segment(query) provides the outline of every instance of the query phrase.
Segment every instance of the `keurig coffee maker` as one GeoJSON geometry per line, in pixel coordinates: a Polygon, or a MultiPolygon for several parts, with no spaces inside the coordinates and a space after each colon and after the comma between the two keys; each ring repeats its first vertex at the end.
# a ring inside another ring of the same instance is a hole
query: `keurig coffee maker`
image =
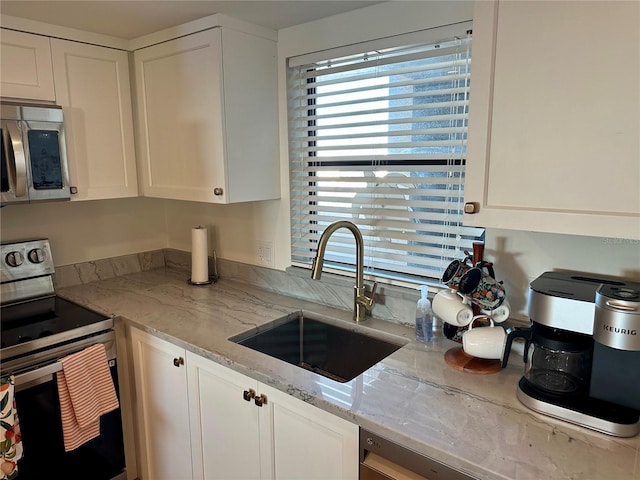
{"type": "Polygon", "coordinates": [[[629,284],[622,286],[603,284],[597,289],[595,298],[594,349],[590,392],[592,396],[632,408],[640,409],[640,284],[629,284]]]}
{"type": "Polygon", "coordinates": [[[532,321],[525,350],[525,373],[519,382],[517,396],[522,403],[533,410],[611,435],[625,437],[635,436],[640,430],[640,283],[629,282],[622,279],[594,278],[571,272],[546,272],[529,284],[529,316],[532,321]]]}

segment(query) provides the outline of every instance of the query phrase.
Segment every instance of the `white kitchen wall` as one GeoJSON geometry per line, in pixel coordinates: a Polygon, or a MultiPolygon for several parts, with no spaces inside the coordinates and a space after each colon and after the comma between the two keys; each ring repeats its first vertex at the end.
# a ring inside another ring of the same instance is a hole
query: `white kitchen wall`
{"type": "MultiPolygon", "coordinates": [[[[215,205],[144,198],[116,200],[13,206],[0,209],[0,240],[5,241],[34,237],[47,237],[51,239],[56,265],[64,265],[161,248],[172,248],[189,251],[191,247],[190,229],[200,224],[209,228],[210,244],[220,258],[257,265],[257,241],[265,241],[273,243],[274,267],[282,271],[289,266],[289,198],[286,91],[286,58],[293,56],[392,35],[472,19],[472,3],[463,1],[445,2],[428,1],[384,3],[356,11],[279,31],[279,82],[282,200],[231,205],[215,205]]],[[[488,230],[486,238],[486,258],[495,262],[497,276],[505,282],[510,300],[516,312],[525,312],[528,283],[544,271],[555,269],[567,269],[625,277],[640,281],[640,242],[617,240],[614,231],[609,239],[499,230],[488,230]]]]}
{"type": "Polygon", "coordinates": [[[167,230],[165,226],[164,200],[145,198],[133,198],[96,201],[74,202],[56,202],[6,206],[0,209],[0,241],[5,242],[15,240],[34,238],[49,238],[56,266],[65,265],[164,248],[167,246],[167,230]]]}
{"type": "Polygon", "coordinates": [[[526,317],[528,287],[529,283],[545,271],[558,270],[568,270],[582,272],[589,274],[621,277],[640,282],[640,242],[612,237],[605,238],[494,229],[487,229],[485,243],[485,258],[495,264],[496,277],[500,280],[504,280],[508,298],[515,313],[526,317]]]}
{"type": "MultiPolygon", "coordinates": [[[[281,201],[252,202],[227,205],[212,205],[194,202],[180,201],[166,201],[166,209],[168,246],[178,250],[191,251],[191,229],[200,225],[208,228],[210,256],[214,248],[218,257],[239,262],[251,264],[257,264],[257,241],[264,241],[273,243],[278,232],[278,221],[281,201]]],[[[288,264],[281,267],[283,270],[288,264]]]]}

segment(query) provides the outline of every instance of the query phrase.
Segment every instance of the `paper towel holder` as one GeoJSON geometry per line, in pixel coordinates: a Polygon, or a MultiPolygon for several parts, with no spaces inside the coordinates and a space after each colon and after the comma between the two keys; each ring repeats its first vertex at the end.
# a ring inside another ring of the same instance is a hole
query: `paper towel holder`
{"type": "Polygon", "coordinates": [[[218,280],[217,267],[217,259],[216,254],[214,249],[213,254],[213,274],[208,276],[208,280],[201,282],[193,282],[190,277],[187,281],[188,285],[201,286],[206,286],[210,285],[214,283],[218,280]]]}
{"type": "Polygon", "coordinates": [[[205,286],[210,285],[215,282],[215,280],[214,276],[209,275],[209,280],[202,282],[194,282],[190,279],[188,279],[188,284],[198,286],[205,286]]]}

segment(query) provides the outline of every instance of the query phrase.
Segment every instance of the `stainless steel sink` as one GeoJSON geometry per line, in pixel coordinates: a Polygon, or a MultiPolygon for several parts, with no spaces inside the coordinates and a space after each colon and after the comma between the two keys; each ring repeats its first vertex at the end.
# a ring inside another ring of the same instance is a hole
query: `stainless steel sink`
{"type": "Polygon", "coordinates": [[[403,340],[398,338],[389,339],[371,336],[360,330],[346,328],[317,317],[311,316],[304,312],[297,311],[261,327],[252,329],[230,338],[234,342],[329,378],[344,383],[354,378],[403,346],[403,340]]]}

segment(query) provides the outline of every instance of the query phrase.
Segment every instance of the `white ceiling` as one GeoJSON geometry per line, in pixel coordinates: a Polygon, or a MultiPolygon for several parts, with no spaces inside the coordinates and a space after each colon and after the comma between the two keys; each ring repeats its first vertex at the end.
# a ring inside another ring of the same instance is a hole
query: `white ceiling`
{"type": "Polygon", "coordinates": [[[291,1],[259,1],[237,0],[228,1],[186,0],[138,0],[134,1],[124,0],[113,1],[91,0],[59,1],[1,0],[0,5],[0,14],[7,15],[128,39],[134,38],[210,15],[220,13],[259,25],[277,30],[383,2],[379,1],[352,1],[348,0],[330,1],[301,0],[291,1]]]}

